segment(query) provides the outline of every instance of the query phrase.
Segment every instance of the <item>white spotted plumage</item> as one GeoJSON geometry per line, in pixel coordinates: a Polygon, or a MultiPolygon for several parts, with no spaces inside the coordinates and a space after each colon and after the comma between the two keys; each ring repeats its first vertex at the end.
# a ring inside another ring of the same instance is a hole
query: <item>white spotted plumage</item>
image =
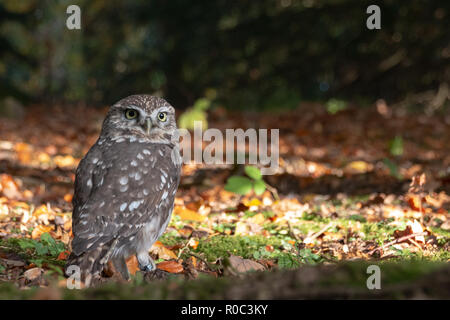
{"type": "Polygon", "coordinates": [[[173,161],[171,155],[178,147],[174,109],[163,99],[145,95],[136,95],[123,99],[111,107],[104,122],[100,137],[81,162],[77,170],[73,203],[73,232],[72,251],[66,266],[74,264],[80,266],[84,280],[99,278],[105,262],[110,261],[124,278],[128,278],[125,259],[135,254],[142,269],[150,269],[154,264],[148,253],[151,246],[164,231],[170,220],[175,194],[178,187],[180,175],[180,165],[173,161]],[[135,120],[126,118],[125,111],[131,108],[137,111],[138,116],[135,120]],[[167,113],[167,121],[163,123],[158,120],[157,115],[161,112],[167,113]]]}

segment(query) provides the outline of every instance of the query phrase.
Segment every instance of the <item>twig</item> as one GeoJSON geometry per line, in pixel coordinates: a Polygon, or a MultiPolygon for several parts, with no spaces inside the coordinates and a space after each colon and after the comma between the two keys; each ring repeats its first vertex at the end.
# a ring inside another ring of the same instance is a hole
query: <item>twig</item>
{"type": "Polygon", "coordinates": [[[203,258],[196,254],[189,251],[186,253],[198,259],[204,263],[210,270],[214,270],[214,268],[212,268],[210,264],[203,258]]]}
{"type": "Polygon", "coordinates": [[[421,232],[419,233],[415,233],[398,238],[392,241],[381,246],[370,251],[368,254],[371,255],[375,252],[379,250],[383,249],[397,243],[399,243],[409,239],[412,238],[419,236],[423,236],[427,234],[427,232],[421,232]]]}
{"type": "Polygon", "coordinates": [[[413,239],[409,239],[410,242],[412,243],[418,248],[422,251],[422,247],[415,241],[413,239]]]}
{"type": "Polygon", "coordinates": [[[288,220],[287,222],[289,230],[289,234],[295,239],[300,242],[302,239],[296,235],[292,226],[288,220]]]}
{"type": "Polygon", "coordinates": [[[273,187],[266,183],[265,184],[266,188],[271,192],[274,197],[275,200],[280,200],[279,195],[278,197],[278,193],[276,189],[276,188],[273,187]]]}
{"type": "Polygon", "coordinates": [[[179,260],[181,256],[181,255],[189,246],[189,245],[191,238],[189,239],[188,240],[182,248],[180,248],[177,258],[177,260],[179,260]]]}
{"type": "Polygon", "coordinates": [[[316,238],[322,234],[324,232],[329,229],[332,225],[331,221],[330,223],[329,223],[323,228],[317,232],[312,235],[307,237],[305,240],[305,242],[307,238],[310,241],[314,240],[316,238]]]}

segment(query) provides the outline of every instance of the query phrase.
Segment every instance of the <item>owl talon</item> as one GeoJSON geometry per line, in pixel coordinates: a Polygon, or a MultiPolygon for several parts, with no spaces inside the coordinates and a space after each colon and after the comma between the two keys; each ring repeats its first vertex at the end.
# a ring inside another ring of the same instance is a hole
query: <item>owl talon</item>
{"type": "Polygon", "coordinates": [[[145,266],[141,269],[143,270],[141,271],[150,272],[156,269],[156,268],[153,264],[149,264],[145,266]]]}

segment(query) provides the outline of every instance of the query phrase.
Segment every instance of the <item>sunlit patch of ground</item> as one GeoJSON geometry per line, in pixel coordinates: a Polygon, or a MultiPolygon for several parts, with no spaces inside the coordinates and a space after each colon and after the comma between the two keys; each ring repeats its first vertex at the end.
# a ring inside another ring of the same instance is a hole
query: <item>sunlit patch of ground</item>
{"type": "MultiPolygon", "coordinates": [[[[450,155],[448,143],[450,139],[449,118],[407,114],[386,116],[369,109],[348,110],[332,115],[319,108],[300,110],[278,114],[255,114],[228,113],[223,110],[211,111],[209,127],[228,128],[280,128],[280,168],[276,174],[264,178],[278,194],[267,190],[260,196],[250,193],[243,197],[223,189],[230,175],[244,175],[243,166],[211,167],[203,165],[185,165],[172,221],[164,235],[151,251],[160,268],[178,278],[227,278],[248,271],[299,269],[309,266],[332,267],[340,262],[358,260],[377,264],[392,261],[403,261],[447,263],[449,259],[450,219],[450,155]]],[[[53,282],[66,285],[61,270],[70,249],[72,185],[77,164],[97,138],[106,109],[80,108],[68,109],[32,107],[23,121],[0,119],[0,281],[24,288],[41,285],[46,286],[53,282]]],[[[136,273],[136,260],[129,259],[129,270],[136,273]]]]}

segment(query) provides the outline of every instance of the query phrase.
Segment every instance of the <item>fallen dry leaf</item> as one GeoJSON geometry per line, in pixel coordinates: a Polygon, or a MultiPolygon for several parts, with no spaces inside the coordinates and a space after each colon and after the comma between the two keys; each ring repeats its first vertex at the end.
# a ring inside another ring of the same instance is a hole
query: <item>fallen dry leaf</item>
{"type": "Polygon", "coordinates": [[[129,272],[131,275],[134,275],[140,270],[138,261],[136,257],[136,255],[132,255],[126,260],[126,264],[129,272]]]}
{"type": "Polygon", "coordinates": [[[58,256],[57,259],[58,260],[67,260],[68,256],[69,258],[70,252],[66,250],[66,251],[61,252],[58,256]]]}
{"type": "Polygon", "coordinates": [[[265,270],[264,266],[259,263],[249,259],[244,259],[240,257],[232,255],[230,255],[229,259],[230,265],[234,270],[240,273],[243,273],[251,271],[263,271],[265,270]]]}
{"type": "Polygon", "coordinates": [[[42,205],[40,206],[33,211],[33,216],[38,217],[41,215],[45,214],[49,214],[49,210],[47,206],[48,205],[42,205]]]}
{"type": "Polygon", "coordinates": [[[65,194],[64,196],[64,200],[69,203],[70,203],[72,202],[73,194],[65,194]]]}
{"type": "Polygon", "coordinates": [[[252,207],[256,209],[263,204],[262,203],[258,198],[253,198],[249,200],[243,200],[243,204],[249,208],[251,211],[252,207]]]}
{"type": "MultiPolygon", "coordinates": [[[[421,224],[416,220],[413,221],[415,222],[408,221],[404,230],[396,230],[394,233],[394,237],[397,239],[416,233],[420,233],[424,232],[424,230],[421,224]]],[[[416,236],[412,238],[412,239],[418,242],[425,243],[425,241],[424,236],[416,236]]],[[[408,238],[407,240],[404,241],[408,241],[408,238]]]]}
{"type": "Polygon", "coordinates": [[[16,198],[20,198],[21,194],[20,194],[18,185],[10,175],[6,174],[1,174],[0,177],[0,192],[4,194],[7,198],[16,199],[16,198]]]}
{"type": "Polygon", "coordinates": [[[166,248],[160,241],[156,241],[150,250],[150,252],[157,255],[159,257],[158,258],[166,260],[172,259],[176,259],[178,258],[176,254],[172,251],[166,248]]]}
{"type": "Polygon", "coordinates": [[[52,231],[54,228],[54,226],[52,225],[47,226],[41,225],[39,225],[33,229],[32,234],[32,239],[39,239],[42,234],[45,233],[52,231]]]}
{"type": "Polygon", "coordinates": [[[245,222],[239,221],[236,223],[235,234],[236,235],[247,235],[249,232],[249,227],[245,222]]]}
{"type": "Polygon", "coordinates": [[[77,166],[79,161],[70,155],[65,155],[67,156],[55,156],[53,160],[54,160],[54,162],[58,167],[65,168],[75,167],[77,166]]]}
{"type": "Polygon", "coordinates": [[[36,267],[34,268],[32,268],[24,272],[24,276],[27,280],[32,281],[38,278],[42,275],[43,269],[36,267]]]}
{"type": "Polygon", "coordinates": [[[261,225],[265,222],[265,218],[263,214],[261,213],[259,213],[254,216],[248,219],[249,222],[256,224],[261,225]]]}
{"type": "MultiPolygon", "coordinates": [[[[420,233],[424,232],[424,229],[420,223],[416,220],[413,221],[415,222],[408,221],[406,225],[411,227],[412,233],[420,233]]],[[[417,236],[413,238],[415,239],[414,240],[418,242],[425,243],[425,240],[424,236],[417,236]]]]}
{"type": "Polygon", "coordinates": [[[177,215],[183,220],[189,220],[201,222],[202,221],[205,219],[205,216],[203,216],[196,212],[181,206],[175,206],[173,213],[177,215]]]}
{"type": "Polygon", "coordinates": [[[3,262],[12,267],[22,267],[26,265],[26,263],[22,261],[18,260],[6,259],[1,259],[3,262]]]}
{"type": "Polygon", "coordinates": [[[184,271],[183,266],[179,263],[175,261],[171,260],[172,261],[164,261],[160,263],[157,264],[157,268],[164,271],[171,273],[180,273],[184,271]]]}
{"type": "Polygon", "coordinates": [[[199,241],[196,240],[192,238],[193,239],[190,239],[188,243],[190,247],[191,246],[193,249],[197,249],[197,248],[199,244],[199,241]]]}
{"type": "Polygon", "coordinates": [[[193,232],[193,228],[189,226],[184,226],[184,227],[178,230],[178,232],[181,236],[185,238],[189,238],[193,232]]]}
{"type": "Polygon", "coordinates": [[[351,162],[346,166],[344,170],[349,173],[365,173],[372,170],[373,169],[373,165],[364,161],[355,161],[351,162]]]}
{"type": "Polygon", "coordinates": [[[407,198],[408,203],[411,208],[412,209],[416,211],[423,211],[421,200],[421,199],[419,196],[411,194],[410,196],[409,194],[408,200],[407,198]]]}

